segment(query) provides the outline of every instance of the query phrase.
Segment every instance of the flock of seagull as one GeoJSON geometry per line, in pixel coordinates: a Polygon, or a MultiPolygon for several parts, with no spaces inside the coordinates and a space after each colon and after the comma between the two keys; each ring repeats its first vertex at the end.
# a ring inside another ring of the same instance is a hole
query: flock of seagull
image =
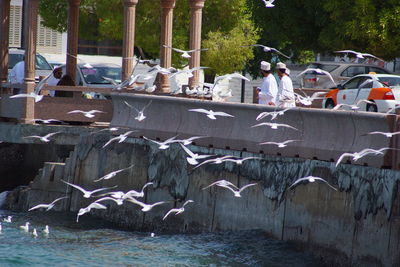
{"type": "MultiPolygon", "coordinates": [[[[89,205],[78,210],[76,222],[79,222],[79,217],[89,212],[93,209],[108,209],[104,202],[113,201],[119,206],[127,202],[138,206],[143,212],[147,212],[158,206],[166,204],[173,201],[161,201],[149,204],[138,200],[145,196],[145,189],[153,184],[152,182],[146,183],[140,191],[133,189],[127,192],[119,191],[110,191],[118,186],[100,188],[92,190],[88,190],[78,185],[65,181],[61,181],[68,186],[81,192],[83,198],[91,199],[95,200],[89,205]]],[[[230,162],[240,165],[247,160],[262,160],[262,157],[248,157],[242,158],[231,155],[225,155],[199,154],[190,150],[188,146],[196,140],[203,138],[207,138],[207,136],[195,136],[185,139],[178,139],[177,135],[163,141],[153,140],[144,136],[142,137],[149,142],[156,144],[160,150],[165,150],[169,148],[171,144],[178,143],[185,153],[187,162],[194,170],[204,165],[209,164],[215,165],[230,162]]],[[[270,122],[261,122],[250,127],[252,128],[264,126],[274,129],[284,128],[296,131],[300,130],[288,124],[276,123],[272,122],[293,108],[280,109],[269,112],[262,112],[254,119],[258,122],[269,117],[270,122]]],[[[257,183],[249,183],[240,188],[228,181],[223,179],[214,182],[201,189],[205,190],[215,186],[231,191],[234,197],[240,198],[242,193],[250,187],[258,185],[257,183]]],[[[393,148],[384,147],[386,148],[376,149],[367,148],[359,152],[351,153],[343,153],[338,159],[335,164],[336,167],[346,158],[350,157],[354,162],[367,155],[383,156],[384,152],[393,148]]],[[[220,111],[208,110],[200,108],[188,109],[188,111],[203,114],[208,120],[216,120],[219,118],[235,118],[232,114],[220,111]]],[[[291,184],[287,189],[292,189],[300,184],[307,183],[320,182],[324,183],[330,188],[337,191],[337,189],[322,177],[306,176],[298,179],[291,184]]],[[[151,106],[152,102],[150,101],[141,108],[137,108],[126,102],[125,103],[128,107],[136,112],[134,119],[140,122],[146,119],[146,112],[151,106]]],[[[95,183],[104,180],[109,180],[115,177],[120,173],[134,168],[134,164],[109,173],[92,181],[95,183]]],[[[102,148],[106,147],[113,142],[123,143],[135,130],[130,130],[111,138],[104,144],[102,148]]],[[[50,203],[44,203],[36,205],[30,208],[29,211],[41,209],[50,210],[58,203],[68,198],[65,196],[56,199],[50,203]]],[[[178,215],[185,211],[185,206],[195,201],[188,200],[179,207],[173,208],[166,212],[162,219],[165,220],[173,214],[178,215]]],[[[300,142],[303,140],[286,140],[282,142],[263,142],[259,145],[274,145],[279,148],[283,148],[294,142],[300,142]]],[[[24,138],[36,138],[43,142],[50,142],[55,135],[62,133],[60,131],[41,136],[28,136],[24,138]]],[[[400,132],[382,132],[374,131],[364,135],[381,135],[388,138],[400,134],[400,132]]],[[[87,112],[79,112],[86,116],[96,116],[96,112],[92,110],[87,112]]],[[[121,129],[117,127],[101,129],[99,132],[106,130],[114,132],[121,129]]],[[[29,221],[20,228],[29,232],[29,221]]],[[[37,237],[37,232],[35,228],[31,235],[37,237]]],[[[76,111],[68,113],[79,113],[76,111]]]]}

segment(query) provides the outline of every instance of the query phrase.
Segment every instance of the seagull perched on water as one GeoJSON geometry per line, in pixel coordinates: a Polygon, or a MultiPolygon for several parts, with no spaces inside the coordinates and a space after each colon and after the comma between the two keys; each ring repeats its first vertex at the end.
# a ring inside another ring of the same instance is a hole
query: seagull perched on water
{"type": "Polygon", "coordinates": [[[226,188],[232,191],[233,192],[235,197],[241,197],[241,195],[240,193],[245,189],[249,187],[257,185],[257,183],[248,184],[244,186],[241,188],[239,188],[233,184],[225,180],[221,180],[216,182],[215,182],[204,188],[202,189],[204,190],[210,187],[215,185],[221,187],[226,188]]]}
{"type": "Polygon", "coordinates": [[[111,138],[105,145],[104,144],[102,148],[104,148],[110,144],[111,143],[118,140],[118,143],[122,143],[123,142],[127,139],[128,135],[136,131],[127,131],[129,132],[125,132],[125,133],[118,136],[111,138]]]}
{"type": "Polygon", "coordinates": [[[369,154],[378,155],[383,155],[383,151],[388,150],[393,148],[383,147],[385,148],[378,149],[378,150],[367,148],[359,152],[349,153],[344,153],[340,156],[335,165],[337,167],[342,160],[346,157],[352,157],[352,160],[355,161],[369,154]]]}
{"type": "Polygon", "coordinates": [[[162,142],[150,139],[144,136],[143,137],[144,139],[154,143],[158,145],[159,145],[158,149],[164,150],[168,148],[169,148],[170,144],[172,143],[176,143],[179,142],[174,139],[178,136],[176,136],[172,137],[162,142]]]}
{"type": "Polygon", "coordinates": [[[7,216],[7,218],[5,218],[4,217],[3,222],[11,223],[12,221],[12,216],[7,216]]]}
{"type": "Polygon", "coordinates": [[[174,208],[168,211],[164,217],[163,218],[164,221],[171,213],[175,213],[175,215],[177,215],[184,212],[184,209],[187,204],[195,202],[192,200],[187,200],[182,206],[181,208],[174,208]]]}
{"type": "Polygon", "coordinates": [[[78,222],[80,216],[81,216],[86,213],[90,212],[91,209],[107,209],[107,207],[99,203],[95,202],[92,203],[88,206],[86,208],[82,208],[78,211],[77,218],[76,222],[78,222]]]}
{"type": "Polygon", "coordinates": [[[276,0],[262,0],[264,3],[266,8],[271,8],[275,6],[274,4],[273,6],[273,2],[276,0]]]}
{"type": "Polygon", "coordinates": [[[248,47],[250,46],[255,47],[259,47],[263,48],[263,51],[266,52],[270,52],[279,54],[289,59],[292,58],[284,54],[280,51],[275,48],[266,46],[265,45],[257,44],[253,44],[255,45],[251,45],[243,46],[244,47],[248,47]]]}
{"type": "Polygon", "coordinates": [[[46,211],[48,211],[54,207],[56,202],[58,202],[58,201],[69,197],[67,196],[63,197],[61,197],[56,199],[52,202],[48,204],[40,204],[33,207],[28,210],[29,211],[30,211],[41,208],[46,208],[46,211]]]}
{"type": "Polygon", "coordinates": [[[94,182],[97,182],[102,180],[106,180],[110,179],[114,177],[119,173],[129,169],[133,167],[135,165],[131,165],[131,166],[115,171],[111,172],[106,175],[103,176],[98,179],[94,180],[94,182]]]}
{"type": "Polygon", "coordinates": [[[36,228],[34,228],[32,234],[34,238],[37,238],[38,236],[36,228]]]}
{"type": "Polygon", "coordinates": [[[163,45],[163,47],[171,49],[177,52],[182,54],[181,57],[186,58],[190,58],[192,57],[188,54],[191,53],[198,51],[204,51],[209,50],[205,48],[201,49],[197,49],[189,50],[188,51],[175,48],[171,47],[172,46],[163,45]]]}
{"type": "Polygon", "coordinates": [[[96,110],[85,111],[79,110],[74,110],[69,112],[66,114],[81,113],[86,117],[88,118],[92,118],[95,117],[94,113],[107,113],[102,111],[96,110]]]}
{"type": "Polygon", "coordinates": [[[20,228],[21,229],[25,231],[25,232],[29,232],[29,227],[30,223],[28,222],[26,222],[25,225],[21,225],[20,228]]]}
{"type": "Polygon", "coordinates": [[[298,129],[292,126],[287,124],[272,123],[266,122],[262,122],[264,123],[261,123],[251,126],[251,128],[257,127],[265,125],[266,126],[270,126],[272,130],[273,129],[278,129],[278,127],[283,127],[293,129],[299,131],[298,129]]]}
{"type": "Polygon", "coordinates": [[[49,227],[50,226],[46,225],[44,231],[43,229],[43,233],[46,235],[49,235],[50,232],[49,227]]]}
{"type": "Polygon", "coordinates": [[[144,212],[150,211],[153,207],[166,203],[166,201],[162,201],[151,204],[146,204],[137,200],[138,199],[132,198],[127,198],[126,201],[128,201],[132,203],[136,204],[142,207],[141,211],[142,210],[144,212]]]}
{"type": "Polygon", "coordinates": [[[233,115],[223,112],[216,111],[218,112],[216,112],[212,110],[198,109],[189,109],[189,111],[202,113],[207,114],[207,117],[213,120],[216,120],[216,116],[229,117],[234,117],[233,115]]]}
{"type": "Polygon", "coordinates": [[[144,115],[144,111],[152,102],[152,100],[150,100],[149,103],[148,103],[140,110],[137,109],[125,101],[124,102],[126,105],[132,109],[133,109],[138,113],[136,117],[135,116],[135,120],[138,120],[139,122],[144,120],[147,117],[144,115]]]}
{"type": "Polygon", "coordinates": [[[83,193],[83,197],[86,198],[90,198],[94,193],[110,189],[114,188],[118,187],[117,186],[102,188],[91,191],[86,190],[79,186],[65,181],[64,180],[60,180],[63,182],[77,189],[83,193]]]}
{"type": "Polygon", "coordinates": [[[27,136],[22,138],[35,138],[39,139],[44,142],[50,142],[50,139],[49,138],[59,133],[62,133],[60,132],[52,132],[54,133],[50,133],[44,136],[27,136]]]}
{"type": "Polygon", "coordinates": [[[280,148],[283,148],[287,146],[287,144],[294,142],[298,142],[303,140],[287,140],[283,142],[264,142],[259,144],[262,145],[266,145],[270,144],[272,145],[276,145],[280,148]]]}
{"type": "Polygon", "coordinates": [[[196,165],[199,164],[198,159],[202,159],[207,158],[212,156],[214,155],[200,155],[196,153],[194,153],[189,149],[183,145],[181,144],[180,144],[182,148],[190,157],[186,157],[188,163],[192,165],[196,165]]]}
{"type": "Polygon", "coordinates": [[[30,97],[35,99],[35,102],[40,102],[43,98],[44,96],[43,95],[39,95],[33,92],[32,92],[28,94],[24,94],[24,93],[11,96],[8,98],[23,98],[30,97]]]}
{"type": "Polygon", "coordinates": [[[394,137],[392,136],[400,134],[400,131],[396,132],[386,132],[375,131],[367,133],[367,135],[377,135],[375,134],[383,135],[389,138],[394,137]]]}
{"type": "Polygon", "coordinates": [[[304,177],[297,180],[290,186],[289,185],[289,189],[304,181],[310,182],[311,183],[317,181],[321,181],[327,184],[328,186],[337,191],[337,189],[331,185],[325,180],[323,178],[312,176],[306,176],[308,177],[304,177]]]}

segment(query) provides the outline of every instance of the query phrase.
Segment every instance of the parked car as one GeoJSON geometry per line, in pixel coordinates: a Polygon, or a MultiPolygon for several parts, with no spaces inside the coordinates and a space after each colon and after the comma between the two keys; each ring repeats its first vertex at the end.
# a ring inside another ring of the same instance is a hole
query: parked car
{"type": "MultiPolygon", "coordinates": [[[[35,77],[36,81],[39,81],[39,77],[42,76],[47,76],[52,72],[52,68],[51,66],[43,56],[39,54],[36,54],[36,68],[35,77]]],[[[23,61],[24,57],[25,51],[20,49],[9,49],[9,64],[8,68],[10,73],[11,70],[18,62],[23,61]]]]}
{"type": "MultiPolygon", "coordinates": [[[[103,88],[114,87],[111,83],[102,77],[113,78],[117,83],[121,83],[122,69],[120,65],[109,63],[79,63],[77,65],[76,80],[76,84],[80,86],[94,87],[103,88]]],[[[102,94],[92,93],[89,94],[94,98],[98,98],[103,99],[109,97],[102,94]]],[[[64,75],[66,72],[66,64],[61,66],[64,75]]]]}
{"type": "MultiPolygon", "coordinates": [[[[353,105],[362,100],[368,100],[373,103],[367,103],[363,102],[359,104],[360,110],[374,112],[387,112],[395,107],[400,105],[400,76],[387,74],[364,74],[362,75],[358,75],[352,78],[343,84],[332,90],[327,93],[323,101],[322,106],[324,108],[332,108],[339,104],[344,104],[353,105]]],[[[348,106],[347,109],[351,109],[348,106]]],[[[394,110],[391,111],[393,114],[394,110]]]]}
{"type": "Polygon", "coordinates": [[[302,81],[302,87],[307,88],[331,88],[348,80],[352,77],[362,74],[367,74],[373,72],[379,74],[390,74],[391,72],[383,68],[373,65],[368,64],[352,63],[328,62],[312,62],[307,68],[318,68],[325,71],[329,72],[334,80],[336,84],[333,84],[327,75],[318,73],[314,71],[310,71],[304,74],[302,81]]]}

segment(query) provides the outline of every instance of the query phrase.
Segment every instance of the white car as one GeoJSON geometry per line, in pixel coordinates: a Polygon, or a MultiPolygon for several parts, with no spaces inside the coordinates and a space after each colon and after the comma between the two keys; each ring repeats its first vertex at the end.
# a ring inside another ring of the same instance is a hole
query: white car
{"type": "MultiPolygon", "coordinates": [[[[400,106],[400,76],[388,74],[364,74],[362,75],[358,75],[352,78],[343,84],[332,90],[327,93],[323,101],[322,106],[324,108],[334,108],[337,104],[355,105],[361,100],[367,100],[371,103],[362,102],[358,104],[359,110],[373,112],[394,112],[394,107],[400,106]]],[[[343,109],[355,109],[355,107],[343,106],[343,109]]]]}

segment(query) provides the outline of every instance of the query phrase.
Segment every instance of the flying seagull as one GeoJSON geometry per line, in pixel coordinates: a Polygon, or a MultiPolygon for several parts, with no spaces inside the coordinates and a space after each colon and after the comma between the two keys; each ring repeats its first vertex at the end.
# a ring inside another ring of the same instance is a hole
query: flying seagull
{"type": "Polygon", "coordinates": [[[283,142],[264,142],[259,144],[262,145],[268,145],[268,144],[272,145],[276,145],[280,148],[283,148],[287,146],[287,144],[294,142],[298,142],[303,140],[287,140],[283,142]]]}
{"type": "Polygon", "coordinates": [[[181,144],[180,144],[182,148],[190,157],[188,157],[186,158],[188,163],[192,165],[196,165],[199,164],[198,159],[202,159],[207,158],[212,156],[214,155],[200,155],[196,153],[194,153],[189,149],[183,145],[181,144]]]}
{"type": "Polygon", "coordinates": [[[177,136],[172,137],[162,142],[150,139],[144,136],[143,137],[144,139],[154,143],[158,145],[159,145],[158,149],[164,150],[168,148],[169,148],[170,144],[172,143],[176,143],[177,141],[175,139],[177,136]]]}
{"type": "Polygon", "coordinates": [[[392,136],[396,135],[400,134],[400,131],[396,132],[386,132],[375,131],[367,133],[369,135],[383,135],[389,138],[394,137],[392,136]]]}
{"type": "Polygon", "coordinates": [[[175,215],[177,215],[184,212],[184,209],[187,204],[194,202],[193,200],[187,200],[182,206],[181,208],[174,208],[168,211],[164,217],[163,218],[164,221],[171,213],[175,213],[175,215]]]}
{"type": "Polygon", "coordinates": [[[171,49],[177,52],[182,54],[181,57],[186,58],[190,58],[192,57],[188,54],[191,53],[198,51],[205,51],[209,49],[198,49],[188,50],[188,51],[175,48],[171,47],[172,46],[163,45],[163,47],[171,49]]]}
{"type": "Polygon", "coordinates": [[[366,148],[359,152],[349,153],[344,153],[340,156],[335,165],[337,167],[342,160],[346,157],[352,157],[352,160],[355,161],[369,154],[378,155],[383,155],[383,151],[391,149],[392,148],[385,147],[377,150],[368,148],[366,148]]]}
{"type": "Polygon", "coordinates": [[[90,198],[94,193],[110,189],[117,187],[118,186],[102,188],[91,191],[86,190],[79,186],[65,181],[64,180],[60,180],[70,186],[75,188],[76,189],[77,189],[83,193],[83,197],[86,198],[90,198]]]}
{"type": "Polygon", "coordinates": [[[262,122],[264,123],[261,123],[251,126],[252,128],[261,126],[265,125],[266,126],[270,126],[272,130],[273,129],[278,129],[278,127],[283,127],[293,129],[299,131],[298,129],[294,127],[287,124],[272,123],[266,122],[262,122]]]}
{"type": "Polygon", "coordinates": [[[78,211],[77,218],[76,222],[78,222],[80,216],[81,216],[86,213],[90,212],[91,209],[107,209],[107,207],[99,203],[95,202],[92,203],[88,206],[86,208],[82,208],[78,211]]]}
{"type": "Polygon", "coordinates": [[[308,177],[304,177],[297,180],[289,187],[289,189],[292,188],[298,184],[304,181],[310,182],[311,183],[317,181],[321,181],[327,184],[328,186],[337,191],[337,189],[331,185],[325,180],[323,178],[312,176],[306,176],[308,177]]]}
{"type": "Polygon", "coordinates": [[[136,115],[135,120],[138,120],[139,122],[144,120],[147,117],[144,115],[144,111],[152,102],[152,100],[150,100],[149,103],[148,103],[140,110],[137,109],[125,101],[124,102],[126,105],[132,109],[134,109],[137,113],[137,117],[136,115]]]}
{"type": "Polygon", "coordinates": [[[50,133],[44,136],[27,136],[22,138],[35,138],[39,139],[44,142],[50,142],[50,139],[49,138],[59,133],[62,133],[60,132],[52,132],[54,133],[50,133]]]}
{"type": "Polygon", "coordinates": [[[33,207],[28,210],[29,211],[30,211],[41,208],[46,208],[46,211],[48,211],[54,207],[55,203],[59,201],[60,200],[67,198],[68,198],[67,196],[65,197],[61,197],[56,199],[52,202],[48,204],[40,204],[33,207]]]}
{"type": "Polygon", "coordinates": [[[384,61],[384,60],[371,54],[358,52],[351,50],[343,50],[339,51],[335,51],[335,53],[339,53],[352,54],[356,56],[357,58],[364,59],[366,57],[374,58],[379,60],[384,61]]]}
{"type": "Polygon", "coordinates": [[[29,97],[34,98],[35,102],[40,102],[43,98],[44,96],[43,95],[39,95],[33,92],[32,92],[28,94],[24,94],[24,93],[11,96],[8,98],[24,98],[29,97]]]}
{"type": "Polygon", "coordinates": [[[216,112],[212,110],[198,109],[189,109],[189,111],[202,113],[207,114],[207,116],[209,119],[216,120],[216,116],[229,117],[234,117],[233,115],[223,112],[216,111],[218,112],[216,112]]]}
{"type": "Polygon", "coordinates": [[[127,131],[129,132],[125,132],[125,133],[118,136],[111,138],[105,145],[104,144],[102,148],[104,148],[110,144],[111,143],[118,140],[118,143],[122,143],[123,142],[127,139],[128,135],[136,131],[127,131]]]}
{"type": "Polygon", "coordinates": [[[257,185],[257,183],[248,184],[244,186],[241,188],[239,188],[235,186],[231,183],[226,181],[227,180],[220,180],[222,181],[218,181],[204,188],[203,189],[203,190],[210,187],[215,185],[221,187],[226,188],[232,191],[233,192],[235,197],[241,197],[241,195],[240,193],[245,189],[249,187],[257,185]]]}
{"type": "Polygon", "coordinates": [[[243,46],[246,47],[252,46],[255,47],[259,47],[263,48],[263,51],[266,52],[270,52],[279,54],[289,59],[292,58],[284,54],[280,51],[275,48],[266,46],[265,45],[257,44],[253,44],[255,45],[243,46]]]}
{"type": "Polygon", "coordinates": [[[67,114],[82,113],[85,117],[90,118],[91,118],[95,117],[94,113],[105,113],[105,112],[97,110],[84,111],[80,110],[72,110],[74,111],[67,112],[67,114]]]}
{"type": "Polygon", "coordinates": [[[332,76],[329,72],[318,68],[307,68],[296,76],[297,77],[301,76],[307,73],[308,72],[313,71],[317,73],[318,74],[322,74],[327,75],[330,80],[335,86],[337,85],[332,76]]]}
{"type": "Polygon", "coordinates": [[[130,165],[132,166],[115,171],[111,172],[106,175],[103,176],[98,179],[94,180],[94,182],[97,182],[102,180],[106,180],[110,179],[114,177],[119,173],[129,169],[133,167],[135,165],[130,165]]]}
{"type": "Polygon", "coordinates": [[[141,211],[142,210],[144,212],[150,211],[153,207],[166,203],[166,201],[162,201],[151,204],[146,204],[137,200],[134,198],[127,198],[126,200],[130,202],[138,205],[142,207],[141,211]]]}
{"type": "Polygon", "coordinates": [[[275,6],[274,4],[273,6],[273,2],[276,0],[262,0],[264,3],[266,8],[271,8],[275,6]]]}

